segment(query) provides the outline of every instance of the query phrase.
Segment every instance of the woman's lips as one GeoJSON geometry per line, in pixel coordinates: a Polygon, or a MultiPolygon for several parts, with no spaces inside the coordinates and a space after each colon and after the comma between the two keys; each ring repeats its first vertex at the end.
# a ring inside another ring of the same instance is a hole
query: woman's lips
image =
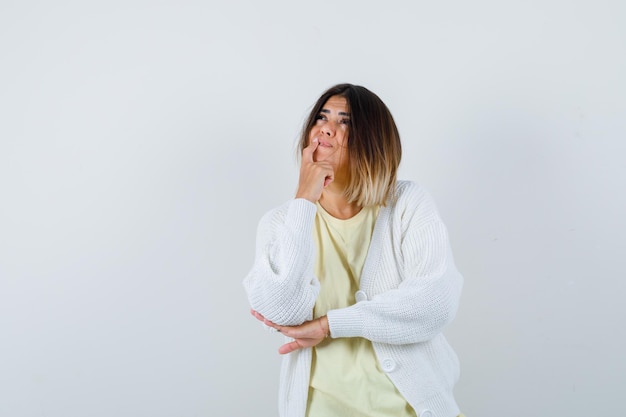
{"type": "Polygon", "coordinates": [[[319,140],[319,146],[324,147],[332,147],[332,145],[330,143],[323,140],[319,140]]]}

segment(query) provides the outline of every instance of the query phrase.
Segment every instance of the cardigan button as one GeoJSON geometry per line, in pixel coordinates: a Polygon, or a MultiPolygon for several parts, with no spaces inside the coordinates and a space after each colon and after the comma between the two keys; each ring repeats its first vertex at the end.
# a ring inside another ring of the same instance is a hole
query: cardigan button
{"type": "Polygon", "coordinates": [[[396,367],[396,363],[393,359],[389,358],[385,358],[387,359],[383,359],[381,363],[381,367],[384,372],[392,372],[396,367]]]}
{"type": "Polygon", "coordinates": [[[434,414],[433,413],[431,410],[425,409],[419,415],[419,417],[433,417],[434,414]]]}
{"type": "Polygon", "coordinates": [[[356,292],[355,295],[356,302],[365,301],[367,300],[367,295],[364,291],[360,290],[356,292]]]}

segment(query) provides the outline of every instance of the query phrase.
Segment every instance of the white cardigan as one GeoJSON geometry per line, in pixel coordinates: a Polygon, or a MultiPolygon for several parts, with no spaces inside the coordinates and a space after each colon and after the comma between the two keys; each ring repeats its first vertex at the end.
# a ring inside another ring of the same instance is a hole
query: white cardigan
{"type": "MultiPolygon", "coordinates": [[[[398,181],[396,202],[380,208],[356,297],[357,303],[349,307],[329,311],[327,315],[331,337],[362,337],[371,341],[382,369],[420,417],[456,417],[460,411],[453,397],[453,388],[459,376],[459,363],[456,355],[443,336],[442,329],[456,316],[463,279],[455,267],[448,240],[447,231],[428,192],[414,182],[398,181]]],[[[243,281],[251,307],[269,320],[282,325],[298,325],[310,319],[319,290],[319,282],[312,272],[316,255],[312,231],[316,214],[316,205],[304,199],[294,199],[267,213],[259,223],[254,266],[243,281]]],[[[285,355],[282,366],[279,393],[279,409],[281,417],[305,417],[311,362],[311,349],[307,348],[285,355]]]]}

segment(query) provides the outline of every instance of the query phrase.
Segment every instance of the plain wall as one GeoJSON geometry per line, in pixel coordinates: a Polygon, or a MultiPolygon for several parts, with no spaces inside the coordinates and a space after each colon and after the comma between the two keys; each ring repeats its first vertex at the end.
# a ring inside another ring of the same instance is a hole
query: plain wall
{"type": "Polygon", "coordinates": [[[626,182],[626,4],[622,1],[543,1],[405,2],[173,1],[46,2],[0,1],[0,417],[276,416],[280,337],[263,330],[250,315],[241,281],[252,264],[256,224],[265,211],[293,197],[297,179],[295,141],[306,113],[323,90],[339,81],[364,85],[379,95],[395,115],[405,148],[400,177],[420,182],[432,191],[449,230],[458,266],[466,278],[459,316],[445,332],[461,359],[462,375],[455,394],[467,417],[616,415],[624,411],[620,396],[626,390],[625,282],[626,182]]]}

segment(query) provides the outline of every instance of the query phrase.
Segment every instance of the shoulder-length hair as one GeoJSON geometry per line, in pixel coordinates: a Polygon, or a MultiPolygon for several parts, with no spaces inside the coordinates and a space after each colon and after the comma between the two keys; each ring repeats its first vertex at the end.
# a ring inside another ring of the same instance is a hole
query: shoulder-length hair
{"type": "Polygon", "coordinates": [[[397,175],[402,153],[399,133],[394,120],[388,108],[378,96],[365,87],[349,84],[339,84],[330,88],[321,95],[313,107],[302,129],[299,146],[300,154],[309,143],[310,133],[316,122],[316,118],[329,98],[333,96],[340,96],[346,99],[350,114],[347,145],[348,155],[348,184],[345,194],[349,202],[356,202],[359,206],[384,205],[394,200],[397,175]]]}

